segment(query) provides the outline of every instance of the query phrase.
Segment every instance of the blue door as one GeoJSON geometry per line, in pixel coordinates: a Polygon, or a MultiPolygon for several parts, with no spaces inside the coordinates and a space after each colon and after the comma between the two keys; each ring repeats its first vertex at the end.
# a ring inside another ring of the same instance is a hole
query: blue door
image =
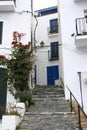
{"type": "Polygon", "coordinates": [[[59,78],[59,66],[55,65],[57,66],[48,66],[47,69],[47,85],[55,85],[55,80],[58,80],[59,78]]]}
{"type": "Polygon", "coordinates": [[[6,69],[2,68],[0,68],[0,119],[1,119],[3,114],[4,114],[6,107],[6,101],[7,87],[7,80],[5,79],[6,77],[6,69]]]}

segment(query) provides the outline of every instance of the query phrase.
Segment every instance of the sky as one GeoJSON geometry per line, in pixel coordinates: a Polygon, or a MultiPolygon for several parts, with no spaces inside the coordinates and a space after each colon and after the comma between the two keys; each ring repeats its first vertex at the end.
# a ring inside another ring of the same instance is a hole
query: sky
{"type": "Polygon", "coordinates": [[[57,5],[57,0],[33,0],[34,10],[37,10],[45,8],[50,7],[57,5]]]}

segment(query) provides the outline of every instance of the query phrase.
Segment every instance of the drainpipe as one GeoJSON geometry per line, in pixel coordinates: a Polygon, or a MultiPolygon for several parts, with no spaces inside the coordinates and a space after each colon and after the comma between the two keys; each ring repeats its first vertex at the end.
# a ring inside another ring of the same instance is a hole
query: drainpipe
{"type": "Polygon", "coordinates": [[[78,72],[80,85],[80,90],[81,96],[81,100],[82,110],[83,108],[83,98],[82,93],[82,89],[81,76],[81,72],[78,72]]]}
{"type": "MultiPolygon", "coordinates": [[[[32,29],[33,23],[32,25],[33,21],[32,20],[33,20],[31,16],[31,48],[33,47],[33,34],[32,29]]],[[[31,0],[31,12],[33,15],[33,0],[31,0]]]]}

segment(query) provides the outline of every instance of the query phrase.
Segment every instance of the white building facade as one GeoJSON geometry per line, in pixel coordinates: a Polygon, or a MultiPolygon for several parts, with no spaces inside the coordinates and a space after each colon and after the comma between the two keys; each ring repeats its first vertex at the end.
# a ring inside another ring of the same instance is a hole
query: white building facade
{"type": "Polygon", "coordinates": [[[69,97],[69,92],[67,88],[68,85],[68,87],[73,94],[76,99],[84,111],[87,116],[87,59],[87,20],[87,1],[85,0],[66,0],[68,1],[62,0],[58,0],[59,14],[59,18],[60,34],[60,38],[59,36],[61,46],[60,49],[60,60],[61,58],[60,73],[61,73],[60,77],[62,80],[64,84],[65,90],[65,95],[68,100],[69,97]]]}
{"type": "MultiPolygon", "coordinates": [[[[5,57],[9,58],[9,55],[11,51],[11,48],[12,44],[11,44],[13,40],[13,32],[16,32],[25,34],[23,38],[22,37],[21,41],[23,44],[27,44],[28,42],[32,42],[31,39],[32,39],[31,32],[31,25],[32,15],[33,17],[31,10],[32,12],[32,0],[25,0],[27,1],[23,0],[0,0],[0,55],[4,55],[5,57]]],[[[0,99],[3,100],[4,106],[5,104],[6,103],[10,103],[8,102],[12,103],[16,101],[15,100],[12,95],[11,95],[9,91],[8,90],[5,94],[5,91],[4,93],[2,92],[0,91],[1,92],[0,94],[0,99]],[[2,93],[3,93],[2,95],[1,93],[2,93]],[[1,96],[3,95],[3,97],[1,96]]],[[[3,106],[2,101],[0,101],[0,109],[1,107],[1,103],[3,106]]],[[[0,75],[1,77],[1,73],[0,71],[0,75]]],[[[1,67],[0,70],[1,72],[1,67]]]]}
{"type": "Polygon", "coordinates": [[[35,14],[38,22],[36,31],[35,36],[36,34],[36,59],[35,76],[35,81],[36,85],[55,85],[57,81],[59,78],[59,60],[58,43],[59,45],[58,40],[58,21],[57,6],[53,6],[53,7],[46,8],[35,11],[35,14]]]}

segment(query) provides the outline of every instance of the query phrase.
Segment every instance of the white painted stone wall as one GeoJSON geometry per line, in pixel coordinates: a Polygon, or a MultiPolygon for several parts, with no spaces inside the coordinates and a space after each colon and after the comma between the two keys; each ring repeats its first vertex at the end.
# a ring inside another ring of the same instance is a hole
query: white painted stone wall
{"type": "Polygon", "coordinates": [[[47,66],[59,65],[59,61],[58,60],[50,61],[48,59],[48,50],[50,50],[50,44],[51,42],[55,42],[58,41],[58,34],[54,34],[49,36],[48,33],[47,28],[50,27],[50,20],[53,19],[58,18],[58,14],[56,13],[52,14],[39,17],[37,17],[38,23],[37,29],[36,32],[36,39],[37,41],[36,46],[39,46],[39,48],[36,49],[36,58],[37,56],[36,60],[37,60],[36,62],[37,68],[36,72],[37,70],[37,84],[42,85],[47,85],[47,66]],[[44,47],[40,47],[40,43],[42,40],[45,44],[44,45],[44,47]]]}
{"type": "Polygon", "coordinates": [[[39,2],[38,4],[38,0],[33,0],[34,10],[37,10],[50,7],[57,5],[57,0],[47,0],[39,1],[39,2]]]}
{"type": "MultiPolygon", "coordinates": [[[[16,0],[16,7],[14,12],[0,12],[0,21],[4,22],[3,23],[3,27],[2,40],[2,44],[0,44],[0,55],[5,55],[8,59],[11,49],[11,45],[13,38],[13,32],[16,31],[20,33],[25,33],[26,35],[22,38],[21,42],[24,44],[27,44],[30,40],[31,42],[31,12],[30,14],[31,10],[31,0],[16,0]]],[[[11,102],[15,101],[11,94],[8,91],[7,96],[7,103],[10,102],[11,102]]]]}
{"type": "MultiPolygon", "coordinates": [[[[13,37],[12,36],[14,31],[17,31],[22,33],[26,33],[27,34],[23,37],[22,41],[24,44],[28,42],[29,41],[31,41],[31,13],[23,12],[26,11],[31,11],[31,0],[25,0],[27,1],[21,0],[15,0],[17,1],[16,3],[16,7],[15,12],[0,12],[0,21],[4,22],[3,23],[3,30],[2,45],[0,45],[0,48],[6,47],[6,48],[10,48],[12,40],[13,40],[13,37]]],[[[4,53],[6,54],[10,52],[6,49],[4,50],[3,48],[2,50],[0,49],[0,53],[4,53]]]]}
{"type": "Polygon", "coordinates": [[[55,35],[52,36],[48,36],[48,33],[47,28],[50,27],[50,20],[53,19],[58,18],[58,14],[56,12],[55,14],[45,15],[46,16],[37,17],[38,23],[37,29],[36,32],[36,39],[37,41],[36,46],[39,46],[41,41],[43,41],[45,43],[45,47],[46,45],[50,45],[50,42],[53,41],[58,41],[58,35],[53,36],[55,35]]]}
{"type": "Polygon", "coordinates": [[[58,60],[50,61],[48,59],[48,50],[50,50],[50,48],[48,47],[44,47],[37,50],[37,63],[36,61],[37,69],[37,84],[42,85],[47,85],[47,66],[52,66],[60,64],[59,63],[59,61],[58,60]]]}
{"type": "MultiPolygon", "coordinates": [[[[63,72],[61,77],[62,77],[64,83],[65,89],[66,98],[69,98],[69,93],[67,89],[66,88],[67,85],[70,89],[74,94],[74,95],[81,105],[81,97],[80,90],[79,77],[77,73],[78,72],[83,72],[87,71],[87,51],[82,51],[77,49],[75,45],[75,38],[70,36],[72,35],[71,34],[75,33],[75,20],[76,18],[80,18],[84,17],[84,9],[87,9],[87,1],[79,1],[75,3],[74,0],[66,0],[68,1],[63,0],[59,0],[59,6],[60,24],[61,42],[59,42],[63,45],[61,46],[62,50],[61,67],[61,72],[63,72]]],[[[87,89],[87,85],[84,86],[82,83],[82,93],[84,104],[84,110],[87,115],[87,93],[86,95],[87,89]]]]}

